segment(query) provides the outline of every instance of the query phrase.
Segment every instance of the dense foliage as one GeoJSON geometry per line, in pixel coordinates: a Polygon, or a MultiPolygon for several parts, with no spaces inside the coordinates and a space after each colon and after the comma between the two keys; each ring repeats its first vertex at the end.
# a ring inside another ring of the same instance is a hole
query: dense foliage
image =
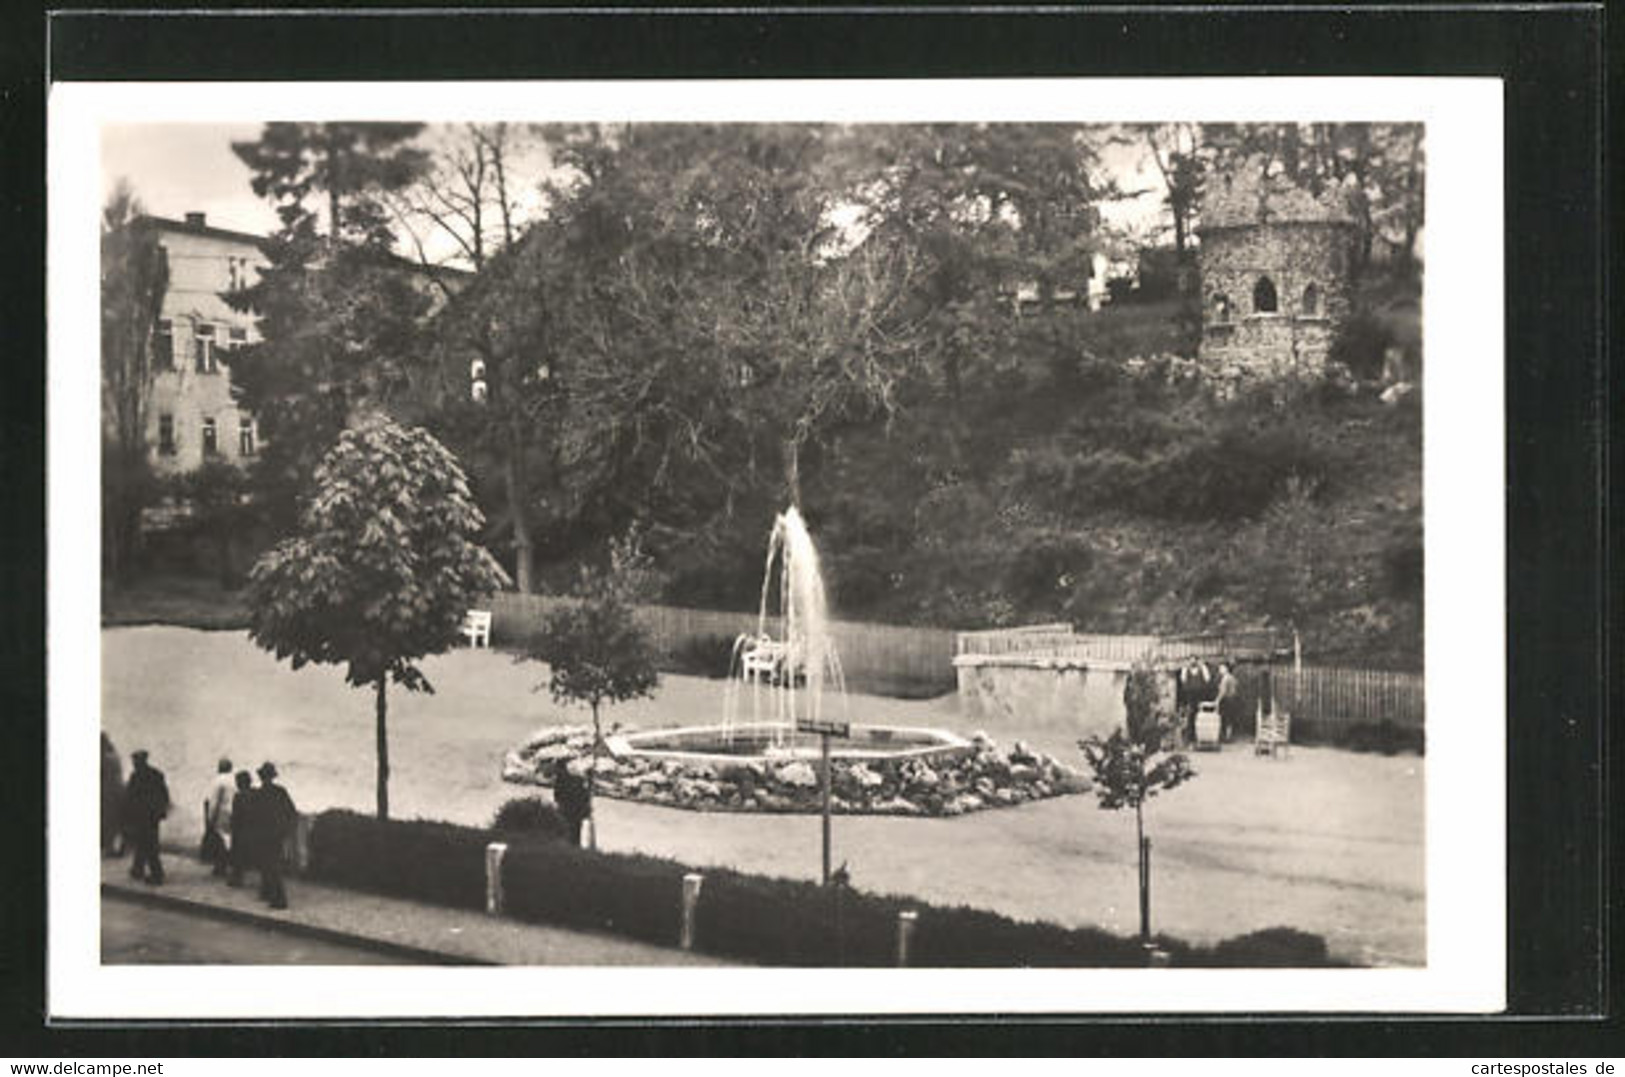
{"type": "Polygon", "coordinates": [[[166,254],[150,231],[140,227],[141,205],[128,185],[119,183],[104,208],[101,226],[100,332],[101,358],[102,467],[102,518],[104,563],[114,578],[126,578],[139,536],[142,509],[155,497],[157,487],[148,462],[147,428],[154,377],[163,364],[154,354],[154,331],[170,276],[166,254]]]}

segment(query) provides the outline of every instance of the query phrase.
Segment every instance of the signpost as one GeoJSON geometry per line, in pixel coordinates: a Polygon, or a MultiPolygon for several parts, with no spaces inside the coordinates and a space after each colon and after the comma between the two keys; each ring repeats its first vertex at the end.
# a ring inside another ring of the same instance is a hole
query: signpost
{"type": "Polygon", "coordinates": [[[822,850],[822,882],[827,888],[831,878],[831,813],[832,781],[830,737],[850,738],[850,723],[798,717],[795,725],[799,731],[819,734],[821,743],[822,850]]]}

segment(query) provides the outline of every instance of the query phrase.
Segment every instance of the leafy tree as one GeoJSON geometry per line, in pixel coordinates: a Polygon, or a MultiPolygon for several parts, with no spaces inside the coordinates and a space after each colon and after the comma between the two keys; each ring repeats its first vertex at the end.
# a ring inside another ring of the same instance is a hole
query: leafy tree
{"type": "Polygon", "coordinates": [[[1078,742],[1095,776],[1095,789],[1101,810],[1114,811],[1132,807],[1135,814],[1139,871],[1141,914],[1140,934],[1143,940],[1150,940],[1149,885],[1149,842],[1144,833],[1143,813],[1145,803],[1160,792],[1176,788],[1196,775],[1183,753],[1168,752],[1165,747],[1173,741],[1178,726],[1166,712],[1158,685],[1158,673],[1146,665],[1137,665],[1130,672],[1125,689],[1126,724],[1106,737],[1092,736],[1078,742]]]}
{"type": "Polygon", "coordinates": [[[101,233],[101,297],[103,554],[115,580],[126,576],[139,535],[141,512],[156,491],[148,459],[147,429],[153,382],[159,366],[153,355],[154,331],[169,281],[168,259],[154,236],[138,224],[144,210],[128,184],[120,181],[103,210],[101,233]]]}
{"type": "Polygon", "coordinates": [[[634,620],[634,601],[645,588],[649,567],[634,535],[612,543],[608,568],[598,571],[582,567],[574,602],[552,613],[528,653],[520,657],[546,662],[550,667],[549,692],[556,702],[590,707],[594,730],[594,747],[588,775],[589,804],[595,787],[596,765],[603,746],[601,711],[602,706],[651,695],[658,682],[655,651],[646,633],[634,620]]]}
{"type": "Polygon", "coordinates": [[[432,303],[391,250],[394,240],[384,196],[412,181],[427,163],[423,150],[406,144],[421,131],[422,124],[330,123],[268,123],[256,141],[233,143],[233,151],[251,169],[254,192],[275,203],[284,226],[265,246],[268,263],[252,286],[226,298],[235,306],[258,315],[261,340],[233,352],[233,388],[241,404],[255,414],[267,441],[254,473],[263,507],[278,530],[287,530],[296,518],[298,493],[308,487],[317,462],[363,403],[386,405],[407,383],[419,325],[432,303]]]}
{"type": "Polygon", "coordinates": [[[376,699],[377,809],[380,819],[388,816],[387,684],[392,681],[411,691],[433,691],[417,663],[422,657],[447,651],[458,639],[467,609],[508,582],[489,553],[472,541],[483,522],[456,459],[429,434],[374,416],[344,433],[315,471],[315,489],[302,514],[299,530],[262,556],[251,569],[248,594],[253,641],[298,669],[309,663],[344,665],[348,684],[373,687],[376,699]]]}
{"type": "Polygon", "coordinates": [[[196,537],[214,544],[220,584],[225,589],[235,588],[239,582],[235,549],[256,517],[251,503],[248,477],[240,468],[224,461],[215,460],[177,478],[172,485],[182,500],[192,505],[188,528],[196,537]]]}

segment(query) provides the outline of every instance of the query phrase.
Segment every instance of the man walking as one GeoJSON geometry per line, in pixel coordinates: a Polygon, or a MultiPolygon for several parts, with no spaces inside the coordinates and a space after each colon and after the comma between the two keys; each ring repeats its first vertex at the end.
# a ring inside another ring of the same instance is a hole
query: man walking
{"type": "Polygon", "coordinates": [[[566,825],[572,844],[580,848],[583,822],[591,816],[592,809],[590,794],[586,783],[568,767],[566,761],[561,760],[557,763],[554,778],[554,797],[555,803],[566,825]]]}
{"type": "Polygon", "coordinates": [[[287,791],[275,782],[278,772],[273,763],[265,762],[257,771],[262,782],[255,794],[256,827],[260,830],[255,841],[260,850],[260,895],[275,909],[286,909],[288,905],[283,875],[285,847],[295,832],[298,816],[297,810],[287,791]]]}
{"type": "Polygon", "coordinates": [[[161,821],[168,813],[170,805],[169,794],[163,772],[148,765],[148,752],[138,749],[131,755],[133,769],[125,791],[123,821],[128,843],[134,852],[130,876],[152,885],[161,885],[164,880],[164,872],[159,855],[159,829],[161,821]]]}
{"type": "Polygon", "coordinates": [[[241,886],[245,871],[256,868],[258,855],[257,845],[260,831],[257,809],[257,793],[252,786],[252,775],[246,770],[237,772],[235,779],[235,793],[232,799],[232,829],[229,858],[230,862],[228,885],[234,887],[241,886]]]}
{"type": "Polygon", "coordinates": [[[211,786],[205,805],[205,844],[213,865],[212,875],[218,877],[227,875],[230,860],[229,843],[232,826],[232,810],[236,787],[233,775],[233,764],[229,758],[221,758],[218,763],[217,776],[211,786]],[[210,831],[214,835],[213,839],[209,838],[210,831]]]}

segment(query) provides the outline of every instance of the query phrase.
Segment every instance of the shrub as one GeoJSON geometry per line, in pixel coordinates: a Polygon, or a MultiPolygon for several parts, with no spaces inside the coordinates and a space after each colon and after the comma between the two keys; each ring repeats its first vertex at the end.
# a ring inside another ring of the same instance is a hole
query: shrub
{"type": "Polygon", "coordinates": [[[485,900],[484,851],[492,836],[485,830],[437,822],[386,820],[342,810],[330,810],[318,816],[312,828],[309,872],[312,877],[343,886],[459,908],[483,909],[485,900]]]}
{"type": "Polygon", "coordinates": [[[1394,341],[1393,333],[1383,321],[1367,310],[1358,310],[1342,323],[1329,349],[1327,359],[1344,366],[1358,378],[1369,382],[1382,376],[1385,349],[1394,341]]]}
{"type": "Polygon", "coordinates": [[[705,634],[686,638],[674,647],[666,663],[669,669],[674,672],[717,679],[725,678],[730,675],[732,658],[736,640],[732,637],[714,634],[705,634]]]}
{"type": "Polygon", "coordinates": [[[887,966],[895,961],[896,902],[848,889],[838,891],[809,882],[748,875],[727,871],[707,872],[696,911],[696,946],[710,953],[770,965],[797,966],[887,966]]]}
{"type": "Polygon", "coordinates": [[[1324,937],[1287,927],[1272,927],[1219,942],[1210,952],[1193,952],[1185,961],[1190,964],[1217,967],[1324,967],[1335,964],[1329,957],[1324,937]]]}
{"type": "MultiPolygon", "coordinates": [[[[791,966],[890,966],[895,960],[898,912],[911,908],[919,913],[909,963],[922,967],[1133,967],[1146,963],[1141,943],[1097,929],[1015,921],[992,911],[944,906],[845,889],[838,892],[813,883],[707,869],[696,912],[696,948],[743,962],[791,966]]],[[[660,945],[673,946],[679,937],[682,876],[693,869],[674,861],[638,855],[599,853],[552,841],[528,841],[511,847],[503,862],[507,913],[518,920],[613,933],[660,945]]],[[[435,822],[382,820],[346,811],[328,811],[318,817],[312,836],[311,876],[336,884],[461,908],[484,907],[484,850],[492,835],[483,830],[435,822]]],[[[1212,966],[1331,965],[1323,938],[1292,929],[1274,928],[1201,949],[1158,935],[1157,941],[1177,965],[1212,966]]]]}
{"type": "Polygon", "coordinates": [[[677,862],[638,855],[603,854],[577,848],[566,843],[537,843],[512,849],[504,860],[504,886],[508,915],[527,921],[615,933],[662,945],[673,945],[678,939],[682,877],[688,869],[677,862]]]}
{"type": "Polygon", "coordinates": [[[512,798],[499,807],[492,824],[492,830],[505,836],[512,835],[539,837],[551,839],[563,839],[566,833],[566,827],[556,806],[539,796],[512,798]]]}

